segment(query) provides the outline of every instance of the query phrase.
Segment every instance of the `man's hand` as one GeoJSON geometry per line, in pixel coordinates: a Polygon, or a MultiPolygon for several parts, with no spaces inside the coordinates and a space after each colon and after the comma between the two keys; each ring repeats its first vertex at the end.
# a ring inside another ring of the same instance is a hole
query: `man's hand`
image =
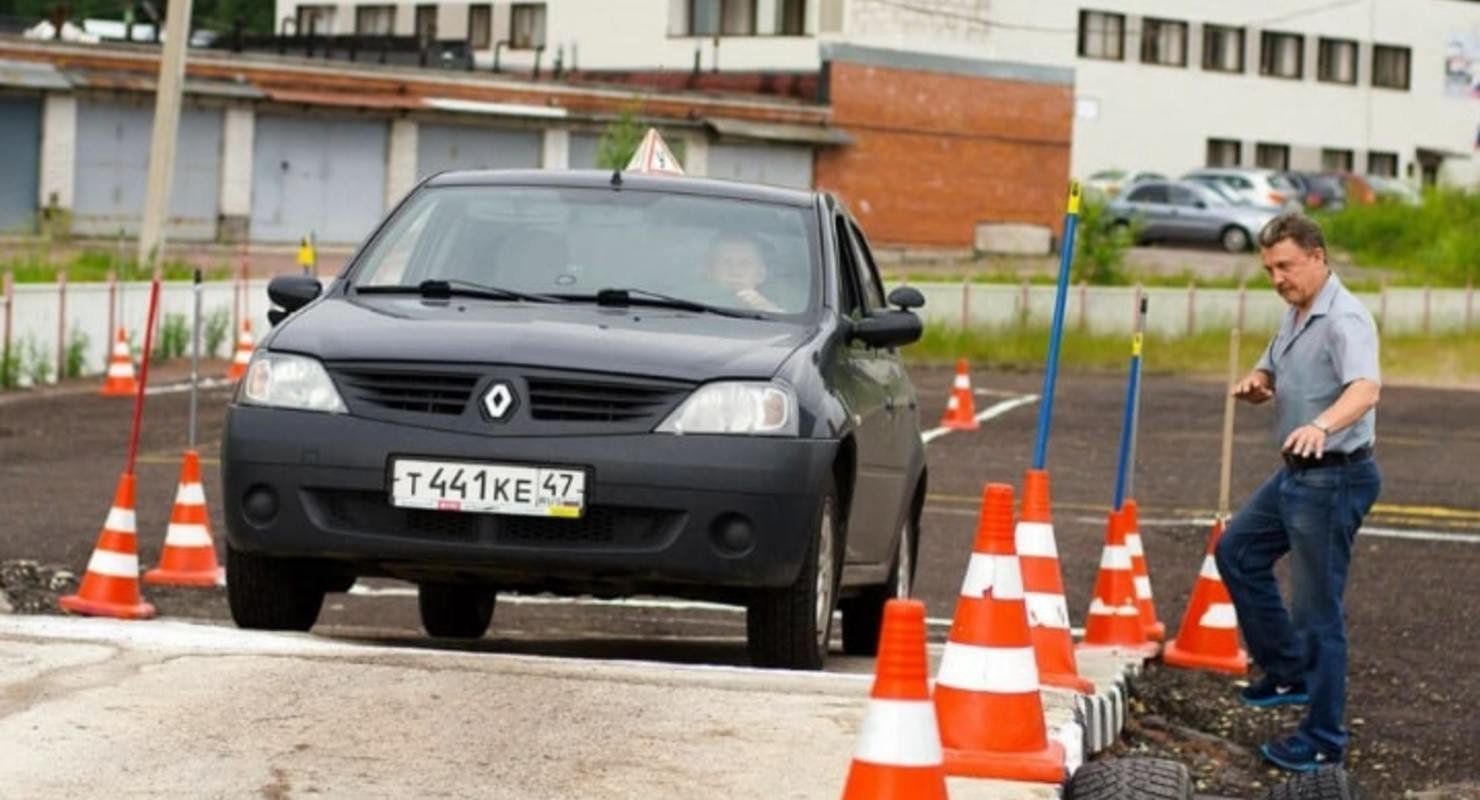
{"type": "Polygon", "coordinates": [[[1263,370],[1256,369],[1234,386],[1232,393],[1234,397],[1255,404],[1263,403],[1273,397],[1274,393],[1271,375],[1263,370]]]}
{"type": "Polygon", "coordinates": [[[1283,444],[1282,451],[1302,458],[1311,457],[1319,459],[1323,456],[1327,436],[1324,431],[1312,424],[1306,424],[1292,431],[1283,444]]]}

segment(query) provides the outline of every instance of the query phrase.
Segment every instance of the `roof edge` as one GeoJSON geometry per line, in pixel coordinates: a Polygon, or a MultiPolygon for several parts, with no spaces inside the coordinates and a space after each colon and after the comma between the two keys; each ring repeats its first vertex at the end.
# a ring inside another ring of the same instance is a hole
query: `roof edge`
{"type": "Polygon", "coordinates": [[[1075,72],[1073,68],[994,60],[874,47],[840,42],[828,42],[821,45],[821,58],[822,62],[845,61],[884,67],[925,71],[965,76],[1070,86],[1075,84],[1075,72]]]}

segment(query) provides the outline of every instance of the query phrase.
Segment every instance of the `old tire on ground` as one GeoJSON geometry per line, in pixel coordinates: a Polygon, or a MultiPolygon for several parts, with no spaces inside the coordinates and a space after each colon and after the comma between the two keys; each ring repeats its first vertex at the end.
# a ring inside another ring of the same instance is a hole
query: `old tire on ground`
{"type": "Polygon", "coordinates": [[[821,670],[826,656],[832,616],[842,564],[844,524],[834,480],[830,476],[824,486],[801,567],[793,584],[779,589],[757,590],[752,594],[747,607],[747,638],[750,658],[754,666],[804,670],[821,670]]]}
{"type": "Polygon", "coordinates": [[[423,583],[418,585],[418,603],[422,625],[426,632],[433,637],[461,639],[480,639],[486,632],[492,619],[496,598],[496,591],[482,587],[466,585],[423,583]]]}
{"type": "Polygon", "coordinates": [[[228,601],[233,620],[241,629],[307,631],[314,625],[321,608],[325,594],[323,577],[312,563],[302,561],[265,557],[239,551],[228,544],[226,548],[226,568],[228,601]]]}
{"type": "Polygon", "coordinates": [[[1280,785],[1271,788],[1261,797],[1265,800],[1365,800],[1368,795],[1360,789],[1344,768],[1332,767],[1315,772],[1299,774],[1280,785]]]}
{"type": "Polygon", "coordinates": [[[1120,759],[1087,764],[1073,774],[1067,785],[1064,795],[1065,800],[1193,800],[1193,784],[1187,768],[1179,763],[1162,759],[1120,759]]]}
{"type": "Polygon", "coordinates": [[[919,521],[912,513],[907,517],[900,534],[900,540],[888,581],[883,584],[866,587],[855,596],[841,601],[843,651],[849,655],[873,656],[877,653],[883,617],[883,609],[886,602],[897,597],[908,597],[912,595],[919,545],[919,521]]]}

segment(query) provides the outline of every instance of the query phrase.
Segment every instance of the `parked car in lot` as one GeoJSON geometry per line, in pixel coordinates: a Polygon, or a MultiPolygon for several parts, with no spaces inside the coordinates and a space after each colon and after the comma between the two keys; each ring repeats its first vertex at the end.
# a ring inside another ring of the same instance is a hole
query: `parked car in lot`
{"type": "Polygon", "coordinates": [[[1108,208],[1109,225],[1137,227],[1138,242],[1167,241],[1217,243],[1230,252],[1241,252],[1249,249],[1264,225],[1280,212],[1276,209],[1231,203],[1213,188],[1194,181],[1149,181],[1137,185],[1124,195],[1112,201],[1108,208]]]}
{"type": "Polygon", "coordinates": [[[1346,202],[1345,189],[1340,178],[1332,175],[1306,172],[1287,172],[1282,175],[1295,186],[1305,208],[1312,211],[1338,211],[1344,208],[1346,202]]]}
{"type": "Polygon", "coordinates": [[[1378,201],[1395,202],[1414,206],[1421,205],[1423,201],[1423,195],[1409,183],[1398,178],[1373,175],[1365,175],[1365,179],[1374,191],[1378,201]]]}
{"type": "Polygon", "coordinates": [[[841,608],[844,650],[873,653],[886,599],[910,593],[927,477],[914,389],[895,350],[921,336],[919,291],[900,287],[886,297],[865,236],[843,205],[829,195],[710,180],[591,171],[442,173],[410,192],[327,289],[307,277],[279,277],[269,287],[278,323],[260,344],[228,410],[223,443],[228,590],[232,618],[245,628],[306,630],[314,624],[326,591],[344,591],[360,576],[389,576],[417,583],[422,624],[431,635],[477,639],[485,633],[499,591],[614,597],[651,593],[744,605],[752,660],[759,665],[815,669],[823,664],[834,609],[841,608]]]}
{"type": "Polygon", "coordinates": [[[1204,183],[1218,183],[1226,186],[1235,192],[1250,205],[1285,210],[1298,210],[1302,206],[1297,188],[1280,173],[1266,169],[1220,168],[1207,168],[1192,171],[1183,176],[1183,180],[1189,180],[1204,183]]]}
{"type": "Polygon", "coordinates": [[[1116,196],[1132,185],[1147,180],[1165,180],[1166,176],[1159,173],[1147,171],[1130,171],[1114,169],[1093,173],[1084,183],[1084,190],[1088,193],[1097,194],[1109,198],[1116,196]]]}

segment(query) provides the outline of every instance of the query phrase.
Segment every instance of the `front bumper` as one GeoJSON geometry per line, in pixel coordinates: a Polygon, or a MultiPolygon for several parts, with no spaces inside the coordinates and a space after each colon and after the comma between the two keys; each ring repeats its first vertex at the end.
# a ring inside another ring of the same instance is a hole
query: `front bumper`
{"type": "Polygon", "coordinates": [[[222,474],[227,535],[233,548],[273,556],[314,558],[349,563],[357,573],[433,579],[485,580],[509,588],[618,593],[659,590],[689,596],[716,596],[733,589],[786,586],[795,579],[806,551],[824,481],[831,468],[837,441],[821,440],[652,434],[540,437],[481,436],[348,416],[232,405],[223,436],[222,474]],[[588,471],[585,517],[578,520],[411,510],[389,505],[387,469],[392,455],[585,467],[588,471]],[[736,521],[749,527],[748,543],[737,547],[736,521]]]}

